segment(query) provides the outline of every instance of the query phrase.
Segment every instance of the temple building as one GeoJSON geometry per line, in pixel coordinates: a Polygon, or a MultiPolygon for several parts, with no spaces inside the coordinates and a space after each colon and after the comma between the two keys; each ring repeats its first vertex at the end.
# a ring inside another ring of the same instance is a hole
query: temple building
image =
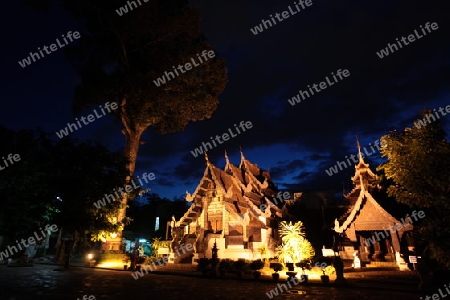
{"type": "Polygon", "coordinates": [[[223,170],[215,166],[205,154],[206,168],[199,184],[193,194],[187,193],[186,199],[191,205],[187,212],[178,220],[173,219],[170,225],[172,240],[169,262],[173,263],[184,262],[193,262],[197,259],[204,257],[211,258],[211,250],[214,244],[217,244],[219,259],[254,259],[276,256],[275,248],[278,237],[278,224],[284,212],[281,208],[284,203],[279,203],[276,198],[279,193],[270,176],[269,172],[263,170],[246,159],[241,150],[241,161],[238,167],[230,162],[226,153],[225,156],[226,165],[223,170]]]}
{"type": "Polygon", "coordinates": [[[355,175],[351,178],[354,185],[353,191],[343,196],[348,200],[350,205],[348,211],[339,219],[335,220],[334,231],[344,237],[343,241],[340,248],[340,256],[344,259],[353,259],[356,255],[361,262],[372,264],[375,266],[397,266],[402,270],[406,270],[407,266],[400,254],[400,242],[405,236],[405,232],[412,230],[413,228],[412,222],[406,221],[402,218],[400,222],[384,209],[379,204],[372,195],[375,185],[376,175],[370,170],[369,165],[364,162],[362,155],[359,148],[359,162],[355,167],[355,175]]]}

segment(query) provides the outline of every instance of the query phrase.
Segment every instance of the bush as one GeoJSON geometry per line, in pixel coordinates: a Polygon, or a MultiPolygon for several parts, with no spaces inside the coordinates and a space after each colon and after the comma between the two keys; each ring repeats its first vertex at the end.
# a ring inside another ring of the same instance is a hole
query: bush
{"type": "Polygon", "coordinates": [[[155,265],[162,265],[164,262],[165,261],[161,258],[159,258],[151,256],[147,256],[146,255],[145,260],[143,264],[147,265],[151,265],[151,264],[155,263],[155,265]]]}
{"type": "Polygon", "coordinates": [[[324,269],[323,270],[324,275],[328,275],[329,276],[335,273],[335,268],[332,266],[328,266],[324,269]]]}
{"type": "Polygon", "coordinates": [[[212,267],[211,262],[212,264],[212,259],[204,258],[200,258],[198,261],[197,271],[203,272],[201,273],[205,276],[206,276],[212,272],[212,267]]]}
{"type": "Polygon", "coordinates": [[[218,270],[224,270],[229,271],[233,269],[233,262],[231,260],[227,259],[223,259],[221,260],[220,260],[218,268],[220,269],[218,270]]]}
{"type": "Polygon", "coordinates": [[[197,271],[203,271],[207,269],[210,265],[211,264],[211,260],[207,258],[200,258],[198,262],[197,271]]]}
{"type": "Polygon", "coordinates": [[[295,264],[295,265],[303,270],[310,270],[311,268],[311,262],[309,261],[304,261],[300,262],[295,264]]]}
{"type": "Polygon", "coordinates": [[[275,272],[276,274],[279,271],[283,270],[283,265],[280,263],[270,263],[270,268],[272,268],[275,272]]]}
{"type": "Polygon", "coordinates": [[[251,270],[256,271],[262,269],[264,266],[264,262],[260,260],[255,260],[250,263],[250,266],[251,270]]]}
{"type": "Polygon", "coordinates": [[[244,271],[248,268],[248,264],[242,259],[240,259],[234,262],[234,267],[235,271],[239,272],[243,272],[244,271]]]}

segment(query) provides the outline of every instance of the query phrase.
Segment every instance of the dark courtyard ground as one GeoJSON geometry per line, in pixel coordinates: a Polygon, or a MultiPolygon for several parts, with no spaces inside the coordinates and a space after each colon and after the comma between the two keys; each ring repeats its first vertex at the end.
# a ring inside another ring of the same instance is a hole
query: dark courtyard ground
{"type": "MultiPolygon", "coordinates": [[[[93,296],[97,299],[127,299],[131,300],[148,299],[206,299],[269,299],[266,293],[278,286],[267,278],[256,282],[251,276],[238,280],[232,276],[222,279],[203,278],[194,272],[175,272],[168,270],[147,274],[137,280],[133,279],[130,271],[119,271],[94,268],[84,268],[76,267],[66,271],[54,271],[59,267],[52,265],[46,265],[36,264],[30,267],[9,267],[5,265],[0,265],[0,299],[16,300],[29,299],[82,299],[83,295],[93,296]]],[[[312,282],[307,286],[296,286],[272,299],[380,299],[385,300],[418,299],[426,294],[417,290],[418,278],[411,272],[388,272],[373,271],[369,272],[346,273],[349,285],[345,287],[324,286],[318,282],[312,282]]]]}

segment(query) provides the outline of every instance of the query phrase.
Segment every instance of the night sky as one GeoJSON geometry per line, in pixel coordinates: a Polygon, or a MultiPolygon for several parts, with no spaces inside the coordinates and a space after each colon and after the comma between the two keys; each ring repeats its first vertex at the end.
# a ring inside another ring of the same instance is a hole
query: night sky
{"type": "MultiPolygon", "coordinates": [[[[331,176],[324,172],[357,151],[355,135],[359,137],[361,146],[371,152],[369,145],[391,130],[411,127],[422,109],[437,109],[450,105],[450,20],[445,1],[312,1],[312,5],[255,35],[249,30],[278,13],[295,9],[294,1],[240,1],[194,0],[192,4],[199,7],[202,14],[202,30],[216,51],[216,55],[227,60],[229,83],[219,98],[220,104],[211,119],[189,124],[184,132],[157,136],[151,128],[142,137],[147,143],[140,148],[136,173],[153,172],[157,178],[148,185],[153,192],[169,198],[184,195],[186,190],[192,193],[202,176],[205,166],[204,156],[195,157],[190,153],[213,136],[221,135],[242,121],[251,121],[253,127],[209,151],[209,159],[221,169],[224,165],[224,151],[228,151],[231,162],[240,164],[239,147],[243,148],[246,158],[271,172],[272,178],[279,188],[300,191],[334,188],[339,192],[354,173],[353,165],[331,176]],[[302,90],[324,81],[339,69],[349,71],[350,75],[293,106],[288,101],[302,90]],[[413,33],[415,29],[421,37],[380,59],[376,52],[413,33]],[[424,35],[421,29],[428,22],[436,22],[439,28],[424,35]]],[[[40,12],[22,5],[20,1],[2,1],[2,67],[0,125],[14,130],[40,127],[53,135],[77,117],[89,114],[92,108],[77,116],[71,110],[73,90],[79,79],[64,58],[62,48],[23,68],[17,63],[40,47],[53,43],[55,39],[70,31],[79,31],[83,37],[83,27],[61,8],[54,5],[50,11],[40,12]]],[[[124,138],[120,132],[121,126],[111,116],[105,116],[71,134],[75,139],[99,141],[114,150],[124,149],[124,138]]],[[[381,161],[377,151],[367,159],[373,168],[381,161]]],[[[440,117],[446,129],[450,133],[450,115],[440,117]]]]}

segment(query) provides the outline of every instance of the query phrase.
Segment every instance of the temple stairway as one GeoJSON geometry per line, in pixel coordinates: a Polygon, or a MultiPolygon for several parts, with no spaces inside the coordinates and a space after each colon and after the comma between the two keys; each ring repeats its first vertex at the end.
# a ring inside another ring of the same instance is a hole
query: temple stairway
{"type": "MultiPolygon", "coordinates": [[[[176,262],[181,263],[192,263],[193,251],[186,251],[186,249],[184,254],[182,250],[180,250],[178,251],[180,255],[179,256],[177,252],[176,255],[176,262]]],[[[195,235],[189,234],[191,235],[185,235],[182,240],[180,244],[185,244],[183,245],[191,244],[193,248],[194,243],[195,245],[196,239],[195,235]]]]}
{"type": "Polygon", "coordinates": [[[372,261],[364,266],[367,268],[394,268],[398,269],[399,268],[397,263],[395,262],[376,261],[375,261],[372,261]]]}

